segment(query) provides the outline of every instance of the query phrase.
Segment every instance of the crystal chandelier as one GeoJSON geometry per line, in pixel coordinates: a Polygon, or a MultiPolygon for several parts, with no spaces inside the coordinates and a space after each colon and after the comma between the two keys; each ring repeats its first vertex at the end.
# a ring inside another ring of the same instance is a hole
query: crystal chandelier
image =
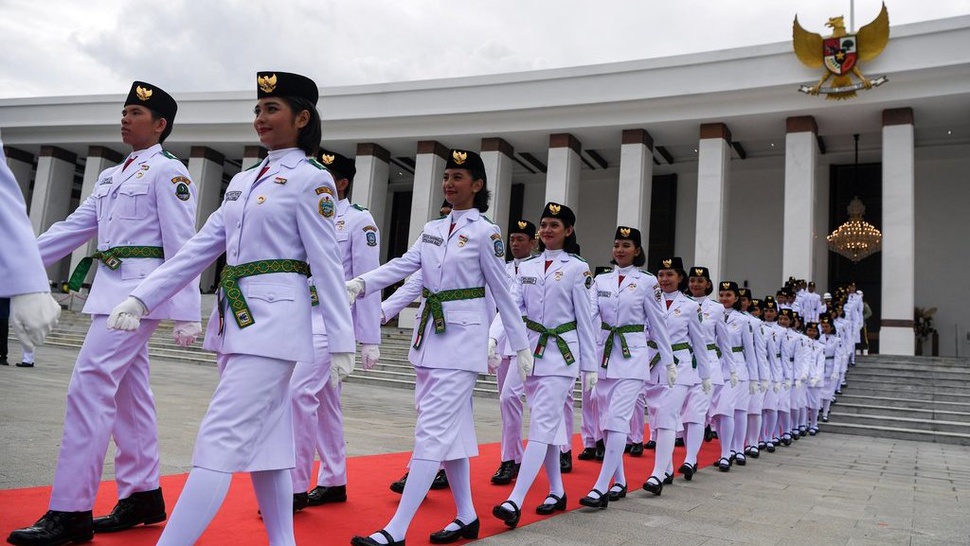
{"type": "Polygon", "coordinates": [[[877,228],[863,220],[865,206],[857,196],[852,199],[847,208],[849,215],[848,221],[843,224],[827,236],[828,246],[830,250],[843,256],[856,263],[881,249],[882,235],[877,228]]]}

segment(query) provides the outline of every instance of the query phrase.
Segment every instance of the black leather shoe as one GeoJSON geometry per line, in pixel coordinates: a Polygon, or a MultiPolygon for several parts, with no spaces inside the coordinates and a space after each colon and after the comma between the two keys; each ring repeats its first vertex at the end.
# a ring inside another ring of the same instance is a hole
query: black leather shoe
{"type": "Polygon", "coordinates": [[[633,444],[631,443],[626,443],[624,449],[624,453],[626,454],[630,453],[633,446],[633,444]]]}
{"type": "Polygon", "coordinates": [[[505,485],[510,484],[512,480],[516,478],[521,464],[516,463],[512,460],[507,461],[503,461],[499,468],[491,478],[491,483],[497,485],[505,485]]]}
{"type": "Polygon", "coordinates": [[[607,508],[610,499],[608,494],[604,494],[596,489],[592,489],[590,493],[595,493],[599,495],[598,497],[585,496],[579,500],[579,503],[584,506],[594,508],[600,508],[602,509],[607,508]]]}
{"type": "Polygon", "coordinates": [[[329,503],[347,502],[346,485],[339,486],[317,486],[308,493],[308,506],[316,506],[329,503]]]}
{"type": "Polygon", "coordinates": [[[399,494],[403,493],[404,488],[408,477],[408,473],[406,473],[397,481],[392,483],[389,487],[391,491],[399,494]]]}
{"type": "Polygon", "coordinates": [[[748,452],[747,450],[747,455],[751,457],[756,459],[760,457],[760,452],[758,448],[754,446],[750,446],[750,450],[748,452]]]}
{"type": "Polygon", "coordinates": [[[767,447],[767,442],[762,441],[758,443],[758,446],[757,446],[759,450],[765,450],[767,447]]]}
{"type": "Polygon", "coordinates": [[[691,481],[693,476],[696,472],[697,468],[696,465],[685,462],[679,469],[679,471],[684,477],[685,481],[691,481]]]}
{"type": "Polygon", "coordinates": [[[652,493],[657,496],[661,495],[663,489],[663,485],[662,481],[658,478],[654,476],[650,476],[643,486],[643,489],[647,491],[652,493]]]}
{"type": "Polygon", "coordinates": [[[560,470],[563,474],[571,472],[573,467],[572,460],[572,454],[571,450],[560,454],[560,470]]]}
{"type": "Polygon", "coordinates": [[[665,473],[665,477],[663,481],[664,486],[665,485],[672,485],[674,482],[674,478],[672,474],[665,473]]]}
{"type": "Polygon", "coordinates": [[[507,500],[493,508],[492,515],[503,521],[508,528],[513,529],[518,525],[521,516],[521,512],[518,506],[512,501],[507,500]],[[509,505],[511,509],[508,508],[509,505]]]}
{"type": "Polygon", "coordinates": [[[829,422],[828,416],[822,416],[821,419],[822,422],[825,423],[829,422]]]}
{"type": "Polygon", "coordinates": [[[50,510],[32,526],[12,531],[7,539],[8,543],[18,546],[60,546],[70,542],[79,543],[88,542],[94,538],[92,511],[70,512],[55,511],[50,510]]]}
{"type": "Polygon", "coordinates": [[[744,454],[740,453],[738,453],[735,459],[736,464],[740,466],[746,466],[746,458],[744,454]]]}
{"type": "Polygon", "coordinates": [[[430,490],[436,490],[446,489],[450,486],[445,472],[443,469],[438,471],[431,485],[430,490]]]}
{"type": "Polygon", "coordinates": [[[307,507],[309,503],[308,498],[308,493],[303,492],[301,493],[295,493],[293,496],[293,514],[301,511],[307,507]]]}
{"type": "Polygon", "coordinates": [[[704,441],[709,443],[710,442],[714,439],[714,433],[710,426],[708,424],[705,428],[704,433],[704,438],[703,436],[704,441]]]}
{"type": "Polygon", "coordinates": [[[808,430],[808,434],[811,436],[815,436],[818,432],[818,429],[813,427],[808,430]]]}
{"type": "Polygon", "coordinates": [[[561,497],[553,494],[547,495],[546,499],[552,499],[556,502],[551,504],[543,503],[536,507],[536,513],[540,515],[549,515],[557,511],[565,511],[567,499],[565,492],[561,497]]]}
{"type": "Polygon", "coordinates": [[[682,438],[676,438],[675,441],[675,447],[683,447],[685,446],[684,439],[682,438]]]}
{"type": "Polygon", "coordinates": [[[143,492],[137,492],[124,499],[120,499],[108,516],[93,518],[93,530],[97,533],[108,533],[126,530],[140,524],[148,525],[161,522],[166,519],[165,506],[160,488],[143,492]]]}
{"type": "Polygon", "coordinates": [[[774,453],[776,450],[775,446],[773,442],[769,443],[766,443],[766,445],[765,450],[769,453],[774,453]]]}
{"type": "MultiPolygon", "coordinates": [[[[352,546],[384,546],[368,536],[354,536],[350,542],[352,546]]],[[[405,546],[405,540],[403,539],[399,541],[394,541],[392,536],[386,531],[382,529],[383,530],[378,531],[387,541],[387,546],[405,546]]]]}
{"type": "Polygon", "coordinates": [[[480,521],[477,517],[475,520],[467,525],[456,518],[453,522],[460,527],[455,530],[449,530],[443,529],[439,531],[435,532],[430,535],[430,542],[433,544],[446,544],[454,542],[460,539],[478,539],[480,530],[480,521]]]}
{"type": "Polygon", "coordinates": [[[597,440],[595,450],[595,459],[598,461],[603,461],[605,457],[605,443],[603,439],[597,440]]]}
{"type": "Polygon", "coordinates": [[[0,365],[8,366],[9,364],[8,359],[5,357],[1,358],[0,359],[0,365]]]}
{"type": "Polygon", "coordinates": [[[730,471],[731,467],[731,461],[727,458],[722,457],[716,465],[721,472],[726,472],[730,471]]]}
{"type": "Polygon", "coordinates": [[[781,443],[785,446],[787,447],[791,445],[792,441],[791,435],[786,433],[781,439],[781,443]]]}
{"type": "Polygon", "coordinates": [[[32,368],[36,365],[35,364],[34,362],[22,362],[14,364],[16,367],[27,368],[32,368]]]}
{"type": "Polygon", "coordinates": [[[590,460],[594,460],[596,455],[596,450],[592,447],[586,447],[577,457],[578,459],[583,461],[590,460]]]}
{"type": "Polygon", "coordinates": [[[650,440],[644,444],[644,449],[651,450],[655,450],[656,446],[656,442],[654,440],[650,440]]]}
{"type": "Polygon", "coordinates": [[[631,447],[630,453],[631,457],[640,457],[643,455],[644,447],[642,443],[634,443],[631,447]]]}
{"type": "Polygon", "coordinates": [[[624,484],[615,484],[609,489],[608,493],[610,501],[613,502],[626,497],[627,493],[627,486],[624,484]]]}

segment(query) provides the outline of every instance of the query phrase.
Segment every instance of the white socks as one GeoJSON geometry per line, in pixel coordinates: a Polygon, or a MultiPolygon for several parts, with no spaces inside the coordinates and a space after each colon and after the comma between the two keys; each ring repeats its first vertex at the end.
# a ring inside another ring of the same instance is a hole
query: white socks
{"type": "MultiPolygon", "coordinates": [[[[470,468],[468,459],[449,460],[443,463],[452,493],[454,497],[457,512],[456,519],[467,525],[476,520],[477,516],[473,503],[470,485],[470,468]]],[[[459,526],[452,521],[443,529],[451,531],[458,530],[459,526]]]]}
{"type": "MultiPolygon", "coordinates": [[[[384,528],[397,542],[404,539],[408,528],[417,510],[428,492],[440,466],[440,462],[420,459],[412,459],[402,498],[394,515],[391,520],[384,528]]],[[[380,544],[386,544],[386,539],[379,532],[369,536],[380,544]]]]}
{"type": "Polygon", "coordinates": [[[721,457],[730,459],[731,447],[731,443],[734,433],[735,425],[733,416],[716,415],[716,428],[721,446],[721,457]]]}
{"type": "Polygon", "coordinates": [[[693,423],[685,423],[685,441],[686,453],[684,462],[696,466],[698,454],[703,440],[704,428],[703,424],[693,423]]]}
{"type": "Polygon", "coordinates": [[[623,434],[615,431],[608,430],[604,432],[605,436],[605,454],[600,473],[596,482],[592,488],[606,494],[610,485],[610,479],[618,476],[616,483],[626,485],[622,458],[625,445],[625,438],[623,434]]]}
{"type": "Polygon", "coordinates": [[[559,464],[559,457],[560,451],[559,446],[528,440],[525,450],[519,473],[513,490],[508,499],[521,508],[524,498],[538,474],[540,467],[544,467],[550,484],[550,493],[560,496],[564,493],[559,464]]]}
{"type": "Polygon", "coordinates": [[[191,471],[184,487],[156,546],[187,546],[195,544],[219,509],[228,491],[232,474],[196,467],[191,471]]]}
{"type": "Polygon", "coordinates": [[[735,428],[733,438],[729,441],[732,451],[743,454],[744,450],[744,442],[746,438],[747,426],[747,411],[735,409],[734,414],[734,424],[735,428]]]}
{"type": "Polygon", "coordinates": [[[663,481],[668,472],[672,473],[672,458],[676,434],[674,430],[668,429],[659,429],[656,434],[655,465],[651,475],[656,477],[663,481]]]}
{"type": "Polygon", "coordinates": [[[251,472],[250,476],[260,509],[263,522],[267,532],[270,546],[296,546],[293,525],[293,493],[291,471],[282,469],[263,471],[251,472]]]}

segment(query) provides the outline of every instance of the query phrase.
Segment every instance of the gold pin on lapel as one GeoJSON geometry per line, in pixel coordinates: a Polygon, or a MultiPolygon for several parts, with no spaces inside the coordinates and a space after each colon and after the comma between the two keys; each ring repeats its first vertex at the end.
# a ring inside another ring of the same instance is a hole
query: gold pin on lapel
{"type": "Polygon", "coordinates": [[[266,197],[264,196],[258,196],[257,200],[257,204],[262,204],[266,201],[266,197]]]}

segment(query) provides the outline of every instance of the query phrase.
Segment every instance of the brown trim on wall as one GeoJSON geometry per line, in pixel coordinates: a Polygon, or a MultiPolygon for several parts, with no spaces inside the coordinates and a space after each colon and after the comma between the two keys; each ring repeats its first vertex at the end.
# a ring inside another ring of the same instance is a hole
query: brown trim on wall
{"type": "Polygon", "coordinates": [[[652,152],[654,148],[654,142],[652,137],[645,129],[628,129],[622,131],[621,141],[621,145],[632,144],[643,144],[652,152]]]}
{"type": "Polygon", "coordinates": [[[550,134],[549,148],[568,148],[578,154],[581,153],[582,146],[579,140],[571,134],[567,133],[560,133],[556,134],[550,134]]]}
{"type": "Polygon", "coordinates": [[[190,159],[196,159],[201,158],[222,165],[225,160],[225,156],[219,152],[211,148],[204,146],[192,146],[190,152],[190,159]]]}
{"type": "Polygon", "coordinates": [[[499,137],[489,137],[485,138],[482,138],[481,145],[481,152],[493,151],[497,151],[509,157],[513,157],[514,153],[514,149],[513,146],[503,139],[499,137]]]}
{"type": "Polygon", "coordinates": [[[881,327],[914,328],[914,320],[898,319],[882,319],[880,322],[881,327]]]}
{"type": "Polygon", "coordinates": [[[89,146],[87,154],[87,158],[102,158],[115,164],[119,163],[126,156],[109,148],[101,146],[89,146]]]}
{"type": "Polygon", "coordinates": [[[433,154],[444,159],[448,156],[449,149],[439,142],[434,140],[427,140],[417,142],[417,155],[426,154],[433,154]]]}
{"type": "Polygon", "coordinates": [[[903,125],[910,125],[914,124],[914,116],[912,108],[908,107],[903,108],[887,109],[882,112],[882,126],[903,125]]]}
{"type": "Polygon", "coordinates": [[[816,135],[818,134],[818,127],[815,118],[812,116],[794,116],[786,118],[786,132],[791,133],[810,132],[816,135]]]}
{"type": "Polygon", "coordinates": [[[706,123],[700,125],[700,139],[706,139],[719,138],[731,142],[731,133],[727,125],[723,123],[706,123]]]}
{"type": "Polygon", "coordinates": [[[34,160],[33,154],[19,149],[7,146],[3,146],[4,155],[8,158],[14,160],[26,163],[33,164],[34,160]]]}
{"type": "Polygon", "coordinates": [[[384,162],[389,162],[390,158],[390,152],[378,144],[374,143],[367,142],[363,143],[358,143],[356,151],[357,157],[364,156],[372,156],[384,162]]]}
{"type": "Polygon", "coordinates": [[[40,150],[39,157],[50,157],[72,163],[76,163],[77,159],[77,155],[64,149],[54,146],[42,146],[40,150]]]}
{"type": "Polygon", "coordinates": [[[255,146],[252,145],[244,147],[244,152],[243,157],[247,159],[253,158],[261,160],[267,156],[267,150],[261,146],[255,146]]]}

